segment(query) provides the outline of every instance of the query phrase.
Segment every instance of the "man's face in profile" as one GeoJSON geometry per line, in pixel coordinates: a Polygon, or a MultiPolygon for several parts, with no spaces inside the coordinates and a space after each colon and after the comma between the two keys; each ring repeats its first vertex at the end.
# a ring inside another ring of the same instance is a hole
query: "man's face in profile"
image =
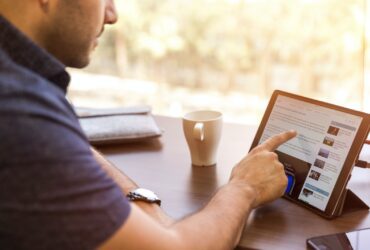
{"type": "Polygon", "coordinates": [[[49,17],[46,30],[44,35],[45,39],[44,43],[47,50],[55,56],[67,66],[72,67],[81,68],[87,66],[90,60],[90,54],[98,44],[98,39],[102,33],[105,24],[114,24],[117,20],[117,16],[114,4],[114,0],[56,0],[53,4],[53,8],[50,8],[49,17]]]}

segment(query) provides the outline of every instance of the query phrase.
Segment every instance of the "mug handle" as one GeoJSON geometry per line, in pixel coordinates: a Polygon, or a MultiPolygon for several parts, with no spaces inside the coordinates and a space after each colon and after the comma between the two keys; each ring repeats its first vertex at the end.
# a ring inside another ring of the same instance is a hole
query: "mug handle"
{"type": "Polygon", "coordinates": [[[202,123],[196,123],[193,129],[193,135],[195,139],[202,141],[204,140],[204,124],[202,123]]]}

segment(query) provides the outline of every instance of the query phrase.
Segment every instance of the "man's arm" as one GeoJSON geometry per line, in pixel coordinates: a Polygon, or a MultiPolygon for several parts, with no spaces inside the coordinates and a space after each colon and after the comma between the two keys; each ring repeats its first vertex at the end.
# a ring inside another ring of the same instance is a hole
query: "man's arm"
{"type": "Polygon", "coordinates": [[[283,165],[278,160],[277,155],[273,152],[277,147],[295,136],[296,132],[287,132],[271,138],[253,150],[234,167],[228,184],[220,188],[211,200],[202,210],[167,227],[160,225],[133,204],[131,213],[125,224],[101,247],[105,249],[151,249],[155,250],[178,249],[232,249],[238,243],[246,219],[253,208],[280,197],[283,193],[287,183],[283,165]]]}
{"type": "Polygon", "coordinates": [[[134,205],[132,207],[130,216],[125,223],[113,237],[102,246],[102,249],[141,249],[162,250],[171,249],[186,250],[190,249],[195,250],[211,249],[213,250],[222,249],[222,250],[235,248],[246,219],[252,207],[255,198],[255,194],[253,190],[247,188],[243,190],[236,184],[228,184],[220,189],[204,209],[197,213],[178,222],[167,228],[160,225],[134,205]]]}
{"type": "MultiPolygon", "coordinates": [[[[121,171],[101,155],[97,150],[92,148],[93,155],[97,161],[101,166],[115,182],[119,185],[122,190],[124,194],[128,194],[131,191],[139,187],[138,185],[121,171]]],[[[151,204],[146,202],[140,201],[135,201],[134,203],[143,210],[150,216],[162,224],[167,225],[173,224],[174,220],[167,215],[157,204],[151,204]]]]}

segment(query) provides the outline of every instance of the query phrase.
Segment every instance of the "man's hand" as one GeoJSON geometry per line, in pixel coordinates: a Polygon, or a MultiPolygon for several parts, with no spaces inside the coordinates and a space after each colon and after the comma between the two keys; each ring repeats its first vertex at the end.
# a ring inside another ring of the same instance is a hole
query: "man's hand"
{"type": "Polygon", "coordinates": [[[287,178],[285,174],[283,165],[279,162],[277,154],[273,152],[281,145],[296,136],[296,131],[288,131],[272,137],[260,145],[255,148],[235,166],[231,174],[230,180],[230,184],[234,183],[238,185],[245,185],[248,189],[248,186],[254,190],[256,194],[256,198],[253,204],[253,208],[271,201],[283,195],[285,189],[287,185],[287,178]]]}

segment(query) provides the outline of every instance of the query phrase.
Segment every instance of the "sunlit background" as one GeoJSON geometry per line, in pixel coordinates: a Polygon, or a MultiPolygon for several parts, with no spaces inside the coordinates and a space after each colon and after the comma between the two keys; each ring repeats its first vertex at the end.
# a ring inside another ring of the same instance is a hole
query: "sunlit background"
{"type": "Polygon", "coordinates": [[[369,68],[366,63],[370,58],[370,52],[366,49],[370,41],[370,21],[366,14],[367,4],[364,0],[175,0],[115,0],[120,18],[117,24],[107,29],[100,41],[100,46],[94,53],[91,65],[83,70],[70,70],[73,79],[69,91],[69,97],[76,106],[105,108],[146,104],[152,106],[153,113],[178,117],[189,111],[200,109],[214,109],[224,112],[225,121],[252,124],[259,123],[271,94],[274,89],[280,89],[370,113],[370,93],[369,68]]]}

